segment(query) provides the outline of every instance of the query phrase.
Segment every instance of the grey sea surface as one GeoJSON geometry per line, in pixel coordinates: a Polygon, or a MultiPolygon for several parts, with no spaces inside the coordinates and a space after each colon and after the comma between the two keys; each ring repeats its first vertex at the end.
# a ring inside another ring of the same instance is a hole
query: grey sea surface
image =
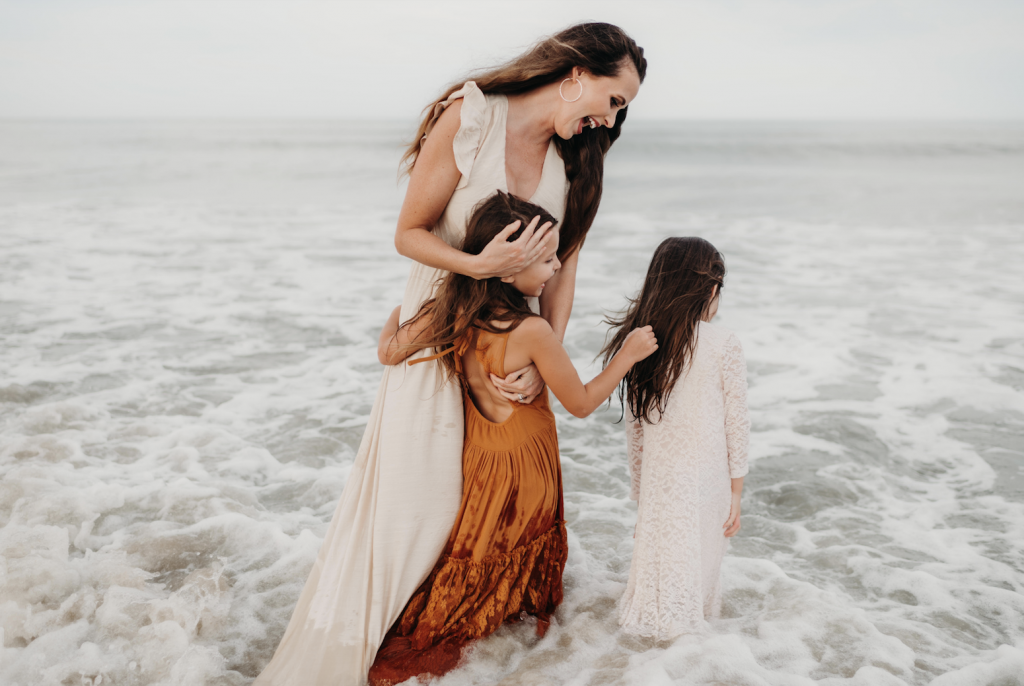
{"type": "MultiPolygon", "coordinates": [[[[581,421],[557,408],[570,545],[563,603],[547,636],[538,641],[528,623],[504,628],[476,645],[462,667],[437,684],[1024,685],[1024,132],[1022,122],[629,122],[607,158],[604,202],[583,251],[566,347],[586,379],[607,331],[600,321],[636,291],[656,244],[669,235],[703,235],[724,253],[729,271],[717,322],[737,332],[748,357],[752,435],[741,530],[723,564],[724,608],[709,634],[652,644],[619,632],[615,612],[629,571],[635,505],[629,500],[624,435],[617,401],[581,421]]],[[[247,685],[268,661],[286,625],[351,467],[381,375],[374,348],[384,317],[401,299],[409,266],[391,242],[403,191],[396,164],[413,122],[265,121],[5,121],[0,122],[0,683],[5,684],[247,685]]]]}

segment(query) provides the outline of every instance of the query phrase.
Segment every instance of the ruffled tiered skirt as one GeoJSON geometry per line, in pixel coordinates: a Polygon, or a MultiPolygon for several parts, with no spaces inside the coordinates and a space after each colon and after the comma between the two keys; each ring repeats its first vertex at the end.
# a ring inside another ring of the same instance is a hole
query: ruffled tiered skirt
{"type": "Polygon", "coordinates": [[[444,553],[385,638],[369,674],[371,686],[391,686],[418,675],[440,676],[458,665],[464,647],[472,640],[492,634],[504,621],[517,621],[525,612],[538,618],[537,631],[543,635],[550,617],[562,599],[562,573],[567,555],[567,540],[563,517],[561,477],[555,424],[545,394],[531,405],[518,408],[504,423],[492,423],[480,415],[470,399],[466,397],[466,434],[463,457],[463,496],[458,516],[444,553]]]}

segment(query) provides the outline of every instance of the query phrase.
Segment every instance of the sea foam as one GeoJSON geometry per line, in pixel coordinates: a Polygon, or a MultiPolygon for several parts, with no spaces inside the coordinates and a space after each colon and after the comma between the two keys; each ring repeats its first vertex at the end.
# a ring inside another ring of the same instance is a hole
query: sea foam
{"type": "MultiPolygon", "coordinates": [[[[582,253],[567,350],[586,379],[605,336],[602,317],[636,291],[655,246],[668,235],[703,235],[724,253],[729,271],[718,321],[739,334],[749,363],[752,461],[744,495],[743,526],[723,564],[723,612],[706,635],[653,644],[620,633],[615,617],[630,565],[635,507],[629,500],[621,410],[616,400],[583,421],[557,409],[570,546],[563,603],[543,640],[527,620],[475,644],[464,665],[439,684],[851,684],[1019,684],[1024,673],[1024,286],[1024,210],[1013,182],[1024,170],[1024,134],[1013,126],[948,126],[696,124],[672,127],[631,122],[609,156],[604,203],[582,253]]],[[[381,374],[374,347],[385,315],[401,298],[409,263],[394,252],[392,238],[401,193],[394,184],[399,141],[411,128],[389,124],[160,122],[0,123],[0,142],[10,163],[0,170],[0,599],[0,683],[10,686],[62,684],[247,685],[267,662],[279,642],[351,467],[381,374]]]]}

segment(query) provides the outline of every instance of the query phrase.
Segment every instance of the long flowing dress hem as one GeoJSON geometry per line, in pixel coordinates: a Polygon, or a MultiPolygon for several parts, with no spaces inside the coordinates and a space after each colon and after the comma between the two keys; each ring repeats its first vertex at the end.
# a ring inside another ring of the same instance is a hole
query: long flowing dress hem
{"type": "Polygon", "coordinates": [[[503,622],[520,621],[525,613],[536,617],[538,634],[543,635],[549,624],[551,616],[562,600],[562,572],[567,556],[567,538],[563,521],[559,522],[542,536],[505,554],[490,556],[484,560],[444,557],[414,596],[377,655],[377,660],[369,674],[370,686],[393,686],[416,676],[440,676],[456,668],[461,661],[465,647],[473,640],[493,633],[503,622]]]}

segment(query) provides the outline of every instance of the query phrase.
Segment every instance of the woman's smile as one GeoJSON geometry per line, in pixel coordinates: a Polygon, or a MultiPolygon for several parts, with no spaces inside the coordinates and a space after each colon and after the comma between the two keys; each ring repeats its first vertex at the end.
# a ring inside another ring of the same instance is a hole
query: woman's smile
{"type": "Polygon", "coordinates": [[[590,116],[585,116],[579,120],[577,127],[576,134],[581,134],[585,127],[593,129],[599,126],[596,119],[590,116]]]}

